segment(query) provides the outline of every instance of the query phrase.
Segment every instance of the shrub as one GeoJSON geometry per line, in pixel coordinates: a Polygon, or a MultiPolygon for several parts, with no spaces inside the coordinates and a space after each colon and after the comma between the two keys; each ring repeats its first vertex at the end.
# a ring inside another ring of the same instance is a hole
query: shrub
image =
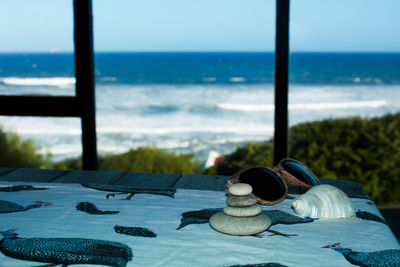
{"type": "Polygon", "coordinates": [[[78,157],[76,158],[70,158],[60,161],[61,162],[52,163],[51,166],[52,169],[73,170],[77,170],[82,169],[82,157],[78,157]]]}
{"type": "Polygon", "coordinates": [[[387,115],[380,118],[362,119],[358,117],[342,119],[333,119],[300,124],[290,128],[289,147],[289,155],[303,162],[317,175],[324,178],[336,178],[353,180],[361,184],[370,197],[379,204],[391,202],[400,202],[400,114],[387,115]]]}
{"type": "MultiPolygon", "coordinates": [[[[289,156],[305,163],[318,177],[336,179],[347,179],[355,181],[362,185],[367,194],[378,204],[400,203],[400,114],[388,115],[378,118],[363,118],[356,117],[340,119],[332,119],[303,123],[294,126],[289,129],[289,156]]],[[[225,156],[225,161],[220,165],[210,168],[205,172],[226,175],[231,175],[238,170],[247,166],[257,164],[272,166],[273,143],[271,141],[264,143],[250,143],[237,149],[232,153],[225,156]]]]}
{"type": "Polygon", "coordinates": [[[141,147],[136,149],[132,149],[125,153],[117,155],[111,155],[101,156],[99,159],[99,168],[103,170],[108,170],[150,173],[171,173],[179,174],[198,173],[200,169],[200,162],[194,159],[194,154],[174,154],[152,147],[141,147]]]}
{"type": "Polygon", "coordinates": [[[0,126],[0,167],[11,167],[18,168],[22,167],[33,168],[44,168],[48,166],[50,159],[50,155],[43,156],[43,155],[39,153],[37,147],[33,141],[29,140],[21,141],[20,137],[16,133],[12,132],[5,132],[2,126],[0,126]]]}
{"type": "Polygon", "coordinates": [[[239,147],[232,153],[224,156],[225,157],[224,161],[216,166],[207,169],[205,172],[207,174],[232,175],[237,171],[247,166],[252,165],[260,165],[271,166],[273,162],[273,145],[272,141],[261,143],[254,143],[250,142],[243,146],[239,147]]]}
{"type": "MultiPolygon", "coordinates": [[[[124,153],[115,155],[111,154],[98,157],[98,163],[100,171],[102,170],[136,172],[149,173],[164,173],[179,174],[200,173],[200,162],[195,159],[193,154],[176,154],[172,153],[152,147],[141,147],[136,149],[132,149],[124,153]]],[[[73,158],[64,160],[53,165],[55,169],[82,169],[82,162],[81,158],[73,158]]]]}

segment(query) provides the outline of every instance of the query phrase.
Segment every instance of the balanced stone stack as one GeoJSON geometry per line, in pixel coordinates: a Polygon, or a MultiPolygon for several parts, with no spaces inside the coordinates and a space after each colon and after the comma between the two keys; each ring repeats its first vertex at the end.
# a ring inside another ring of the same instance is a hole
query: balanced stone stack
{"type": "Polygon", "coordinates": [[[222,212],[217,213],[212,216],[209,221],[211,227],[217,231],[225,234],[242,236],[247,235],[255,235],[268,229],[272,223],[268,216],[262,214],[262,208],[256,204],[257,202],[257,197],[251,193],[253,188],[250,185],[242,183],[238,183],[230,186],[228,190],[230,195],[227,199],[227,205],[222,212]]]}

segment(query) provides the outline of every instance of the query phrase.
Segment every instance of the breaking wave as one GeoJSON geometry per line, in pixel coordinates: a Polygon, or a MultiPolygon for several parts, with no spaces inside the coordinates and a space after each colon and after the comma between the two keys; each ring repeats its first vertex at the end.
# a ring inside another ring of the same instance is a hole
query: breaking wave
{"type": "MultiPolygon", "coordinates": [[[[383,100],[376,100],[374,101],[360,101],[338,102],[334,103],[330,102],[320,103],[305,103],[289,104],[289,110],[321,110],[338,109],[361,108],[375,108],[387,106],[389,104],[383,100]]],[[[274,104],[247,104],[225,103],[221,103],[216,105],[220,108],[228,110],[245,111],[251,112],[258,111],[274,111],[274,104]]]]}
{"type": "Polygon", "coordinates": [[[0,81],[4,84],[8,85],[25,86],[51,86],[64,87],[71,86],[75,84],[75,78],[73,77],[55,77],[47,78],[39,77],[41,78],[35,77],[27,77],[23,78],[17,77],[8,77],[4,78],[0,78],[0,81]]]}

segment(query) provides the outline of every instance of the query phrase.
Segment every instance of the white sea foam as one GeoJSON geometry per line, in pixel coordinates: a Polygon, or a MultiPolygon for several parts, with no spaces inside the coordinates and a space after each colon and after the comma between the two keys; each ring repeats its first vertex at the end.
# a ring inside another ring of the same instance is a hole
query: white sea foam
{"type": "Polygon", "coordinates": [[[231,77],[229,80],[232,82],[245,82],[245,78],[243,77],[231,77]]]}
{"type": "Polygon", "coordinates": [[[68,154],[69,155],[77,155],[81,152],[82,148],[80,144],[58,144],[46,148],[46,149],[43,148],[38,151],[44,154],[45,154],[48,152],[55,156],[68,154]]]}
{"type": "Polygon", "coordinates": [[[99,81],[106,82],[116,82],[118,79],[115,77],[103,77],[99,79],[101,80],[99,81]]]}
{"type": "Polygon", "coordinates": [[[50,123],[49,124],[43,127],[44,128],[39,128],[32,126],[31,128],[30,126],[26,127],[19,127],[17,126],[15,131],[19,134],[28,135],[39,135],[44,136],[59,135],[63,135],[78,136],[82,133],[80,128],[76,129],[77,128],[73,129],[63,127],[59,127],[53,128],[55,126],[50,123]]]}
{"type": "MultiPolygon", "coordinates": [[[[122,135],[134,137],[139,137],[144,135],[153,136],[167,136],[170,134],[237,134],[248,136],[269,134],[273,132],[273,127],[266,125],[252,125],[254,126],[244,125],[240,127],[214,126],[204,127],[200,126],[176,127],[117,127],[97,127],[96,132],[100,135],[122,135]]],[[[81,128],[65,128],[49,122],[40,127],[21,125],[23,126],[15,125],[14,124],[12,130],[20,134],[34,136],[38,135],[43,137],[50,136],[64,135],[73,136],[81,136],[81,128]]],[[[186,147],[188,144],[184,142],[178,145],[165,143],[163,148],[178,147],[186,147]]],[[[246,140],[246,137],[236,137],[234,141],[235,142],[246,140]]]]}
{"type": "MultiPolygon", "coordinates": [[[[239,83],[224,85],[211,83],[206,85],[140,85],[98,84],[96,88],[96,116],[98,149],[99,153],[121,153],[142,146],[153,146],[179,153],[194,153],[203,160],[206,161],[210,151],[216,151],[221,155],[232,152],[238,145],[246,142],[269,140],[273,135],[274,94],[272,85],[239,83]]],[[[350,86],[316,85],[292,85],[289,92],[290,110],[290,126],[301,122],[348,116],[379,116],[400,110],[400,86],[354,85],[350,86]]],[[[81,153],[80,120],[76,118],[62,118],[0,117],[0,123],[6,129],[12,129],[24,138],[33,138],[44,151],[50,151],[57,160],[81,153]]],[[[1,84],[0,90],[12,92],[25,90],[25,86],[15,90],[18,85],[7,85],[1,84]]],[[[34,91],[45,90],[50,93],[64,90],[37,86],[34,91]]],[[[27,90],[33,91],[31,87],[26,86],[27,90]]]]}
{"type": "Polygon", "coordinates": [[[222,109],[232,110],[241,111],[273,111],[274,109],[274,105],[272,104],[248,104],[230,103],[221,103],[217,104],[217,106],[222,109]]]}
{"type": "MultiPolygon", "coordinates": [[[[333,103],[329,102],[317,103],[306,103],[288,104],[289,110],[324,110],[337,109],[360,108],[374,108],[383,107],[389,104],[383,100],[376,100],[374,101],[359,101],[341,102],[333,103]]],[[[274,104],[249,104],[227,103],[221,103],[216,105],[223,109],[241,111],[253,112],[262,111],[274,111],[274,104]]]]}
{"type": "Polygon", "coordinates": [[[24,78],[14,77],[8,77],[0,79],[1,82],[7,85],[28,86],[56,86],[61,87],[70,86],[75,84],[75,78],[73,77],[60,77],[44,78],[28,77],[24,78]]]}
{"type": "Polygon", "coordinates": [[[367,77],[368,78],[355,77],[353,80],[354,83],[358,83],[363,84],[363,83],[368,84],[384,84],[384,83],[381,79],[377,78],[367,77]]]}
{"type": "Polygon", "coordinates": [[[374,108],[383,107],[389,104],[386,101],[382,100],[375,100],[373,101],[358,101],[342,102],[332,103],[328,102],[322,103],[305,103],[293,104],[289,104],[289,109],[292,110],[320,110],[339,109],[360,108],[374,108]]]}
{"type": "Polygon", "coordinates": [[[151,127],[153,128],[140,127],[134,128],[136,127],[129,128],[125,127],[123,128],[115,127],[109,128],[107,127],[103,128],[101,127],[97,128],[97,133],[102,134],[116,134],[143,135],[143,134],[152,136],[157,135],[180,134],[188,134],[192,133],[205,134],[244,134],[255,135],[273,132],[273,127],[264,125],[254,126],[243,125],[242,127],[222,127],[215,126],[203,127],[201,124],[196,127],[191,126],[185,127],[151,127]]]}
{"type": "Polygon", "coordinates": [[[183,141],[183,142],[179,140],[167,140],[169,141],[165,141],[159,144],[157,147],[161,149],[171,149],[186,148],[190,147],[191,143],[187,141],[183,141]]]}
{"type": "Polygon", "coordinates": [[[204,77],[203,80],[205,82],[215,82],[216,81],[216,77],[204,77]]]}

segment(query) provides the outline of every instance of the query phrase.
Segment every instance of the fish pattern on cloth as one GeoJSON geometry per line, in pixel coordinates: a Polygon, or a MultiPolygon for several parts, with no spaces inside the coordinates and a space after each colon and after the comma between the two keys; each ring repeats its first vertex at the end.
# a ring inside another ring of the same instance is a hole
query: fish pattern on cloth
{"type": "MultiPolygon", "coordinates": [[[[288,234],[287,236],[265,232],[255,236],[230,236],[215,231],[207,224],[207,216],[200,222],[195,221],[179,228],[183,213],[202,210],[222,209],[226,204],[226,194],[221,191],[178,189],[174,198],[162,195],[150,194],[137,194],[130,200],[126,200],[114,198],[106,199],[106,192],[84,187],[78,184],[0,182],[0,187],[12,186],[21,184],[49,188],[46,190],[0,191],[0,199],[26,207],[39,200],[51,204],[18,212],[0,213],[0,231],[15,230],[19,238],[30,240],[47,240],[51,238],[89,240],[99,240],[108,244],[117,244],[125,249],[128,253],[121,266],[198,266],[356,266],[365,266],[349,256],[362,255],[372,261],[399,260],[400,246],[387,225],[378,219],[382,217],[377,208],[365,199],[351,198],[358,216],[348,219],[320,219],[299,223],[286,223],[280,218],[282,214],[297,216],[290,207],[290,198],[274,206],[262,206],[264,214],[279,215],[279,223],[274,224],[269,228],[275,232],[288,234]],[[103,215],[83,212],[76,209],[77,203],[90,202],[103,211],[119,211],[119,213],[103,215]],[[134,235],[117,233],[115,226],[129,227],[128,232],[145,231],[148,236],[142,234],[134,235]]],[[[0,253],[0,266],[26,267],[46,263],[23,260],[0,253]]],[[[88,267],[97,265],[81,263],[73,266],[88,267]]],[[[106,264],[97,263],[98,267],[106,264]]]]}

